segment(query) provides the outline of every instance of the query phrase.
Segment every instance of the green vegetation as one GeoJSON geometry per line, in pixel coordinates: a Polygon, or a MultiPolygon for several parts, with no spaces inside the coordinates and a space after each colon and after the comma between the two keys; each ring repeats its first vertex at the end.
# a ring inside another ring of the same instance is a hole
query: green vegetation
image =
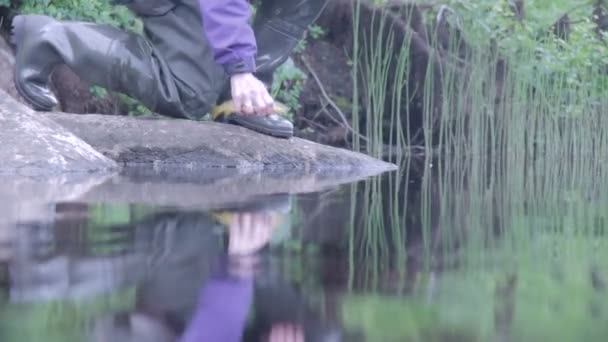
{"type": "Polygon", "coordinates": [[[5,341],[38,341],[61,342],[80,342],[89,340],[91,329],[96,320],[113,313],[131,310],[135,304],[135,292],[133,288],[118,290],[110,295],[103,295],[78,301],[60,300],[49,302],[41,302],[33,304],[19,303],[4,304],[0,301],[0,340],[5,341]]]}
{"type": "MultiPolygon", "coordinates": [[[[488,151],[498,161],[504,151],[521,151],[523,160],[531,156],[531,152],[549,148],[574,151],[573,146],[591,146],[601,137],[605,127],[600,115],[607,104],[604,98],[608,57],[603,22],[606,9],[603,1],[471,1],[447,0],[421,10],[427,23],[429,58],[438,64],[428,63],[422,88],[414,89],[407,82],[413,63],[412,52],[416,52],[411,42],[413,36],[424,37],[412,27],[405,31],[405,44],[400,46],[387,26],[392,24],[388,12],[377,14],[371,27],[361,27],[361,7],[357,6],[354,15],[354,30],[364,37],[355,41],[353,64],[356,83],[354,89],[355,97],[353,127],[368,137],[363,142],[354,136],[355,150],[365,142],[370,153],[379,156],[383,153],[382,144],[388,140],[402,150],[415,143],[410,131],[419,128],[418,135],[423,134],[427,155],[435,149],[446,152],[465,152],[480,158],[479,163],[489,159],[488,151]],[[413,112],[405,105],[412,99],[403,99],[407,94],[422,95],[419,112],[413,112]],[[515,3],[525,4],[521,17],[515,9],[515,3]],[[366,127],[358,127],[360,115],[366,119],[366,127]],[[412,119],[418,119],[422,127],[411,127],[412,119]]],[[[403,23],[411,23],[412,11],[405,11],[403,23]]]]}
{"type": "Polygon", "coordinates": [[[9,3],[19,3],[18,10],[23,13],[43,14],[52,16],[58,19],[73,20],[81,20],[107,24],[139,32],[141,31],[141,23],[123,6],[116,6],[111,4],[109,0],[28,0],[20,1],[0,0],[0,5],[9,5],[9,3]]]}
{"type": "Polygon", "coordinates": [[[271,90],[271,95],[277,100],[287,105],[290,109],[290,114],[293,116],[301,107],[299,99],[305,82],[308,75],[295,64],[293,58],[297,58],[305,51],[309,39],[320,39],[326,33],[319,25],[311,25],[308,32],[296,47],[294,53],[293,57],[288,59],[285,63],[278,68],[274,76],[273,83],[271,90]]]}

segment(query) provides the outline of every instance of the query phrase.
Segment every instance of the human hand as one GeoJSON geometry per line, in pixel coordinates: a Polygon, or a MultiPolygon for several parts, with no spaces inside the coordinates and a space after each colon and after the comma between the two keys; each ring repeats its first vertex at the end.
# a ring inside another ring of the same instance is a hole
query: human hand
{"type": "Polygon", "coordinates": [[[235,213],[228,228],[229,232],[228,243],[228,254],[230,262],[230,271],[233,275],[246,278],[250,277],[256,272],[257,266],[259,260],[256,253],[269,243],[272,233],[272,216],[261,214],[237,214],[235,213]]]}
{"type": "Polygon", "coordinates": [[[298,325],[288,324],[279,324],[273,326],[268,339],[268,342],[304,342],[304,333],[302,327],[298,325]]]}
{"type": "Polygon", "coordinates": [[[268,115],[272,114],[274,101],[268,92],[265,85],[252,74],[250,73],[245,73],[241,74],[236,74],[231,77],[231,84],[232,98],[234,103],[234,107],[237,112],[247,115],[268,115]]]}
{"type": "Polygon", "coordinates": [[[229,233],[228,254],[231,256],[246,256],[254,254],[264,247],[270,240],[272,233],[272,216],[263,214],[236,213],[233,216],[232,221],[229,227],[229,233]]]}

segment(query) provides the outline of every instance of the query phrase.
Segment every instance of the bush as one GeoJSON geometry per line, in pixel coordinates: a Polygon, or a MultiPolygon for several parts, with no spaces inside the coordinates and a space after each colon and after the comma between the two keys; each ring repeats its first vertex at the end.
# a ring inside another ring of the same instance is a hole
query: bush
{"type": "Polygon", "coordinates": [[[538,60],[529,62],[541,73],[557,73],[566,72],[568,85],[585,85],[584,72],[591,66],[608,65],[608,46],[600,38],[605,36],[605,33],[598,33],[594,13],[594,5],[605,9],[606,5],[603,0],[592,2],[585,0],[525,0],[525,11],[521,18],[517,17],[512,7],[512,1],[502,1],[484,0],[473,2],[464,2],[460,0],[448,0],[466,25],[470,28],[469,32],[477,32],[480,36],[472,37],[471,41],[482,41],[488,38],[493,39],[501,50],[506,54],[528,49],[535,49],[538,60]],[[565,32],[558,34],[557,26],[562,18],[565,32]]]}
{"type": "Polygon", "coordinates": [[[112,5],[109,0],[26,0],[20,1],[0,0],[0,5],[9,5],[9,3],[16,7],[20,12],[30,14],[45,14],[61,20],[81,20],[91,22],[107,24],[130,30],[141,31],[141,22],[134,16],[123,6],[112,5]]]}

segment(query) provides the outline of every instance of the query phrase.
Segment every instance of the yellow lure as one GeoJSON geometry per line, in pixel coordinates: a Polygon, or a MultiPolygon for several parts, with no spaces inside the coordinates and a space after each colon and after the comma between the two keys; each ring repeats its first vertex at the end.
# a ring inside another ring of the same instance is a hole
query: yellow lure
{"type": "MultiPolygon", "coordinates": [[[[213,120],[221,116],[227,116],[235,113],[233,100],[228,100],[219,105],[213,107],[211,111],[211,116],[213,120]]],[[[288,113],[289,109],[287,106],[279,102],[275,101],[273,106],[273,110],[274,114],[278,114],[283,115],[288,113]]]]}

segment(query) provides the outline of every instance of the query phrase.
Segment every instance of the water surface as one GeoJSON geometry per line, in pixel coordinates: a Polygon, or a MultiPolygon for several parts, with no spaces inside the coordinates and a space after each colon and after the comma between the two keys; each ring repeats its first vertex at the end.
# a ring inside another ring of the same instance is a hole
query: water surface
{"type": "Polygon", "coordinates": [[[217,177],[165,175],[154,179],[141,175],[77,183],[66,191],[70,196],[29,196],[24,186],[4,197],[5,212],[0,231],[0,342],[53,341],[357,341],[608,341],[608,254],[606,234],[605,198],[598,185],[541,186],[547,179],[515,179],[508,173],[491,172],[491,178],[428,161],[404,162],[398,172],[343,185],[311,187],[313,192],[284,191],[290,187],[259,187],[254,193],[255,182],[217,182],[217,177]]]}

